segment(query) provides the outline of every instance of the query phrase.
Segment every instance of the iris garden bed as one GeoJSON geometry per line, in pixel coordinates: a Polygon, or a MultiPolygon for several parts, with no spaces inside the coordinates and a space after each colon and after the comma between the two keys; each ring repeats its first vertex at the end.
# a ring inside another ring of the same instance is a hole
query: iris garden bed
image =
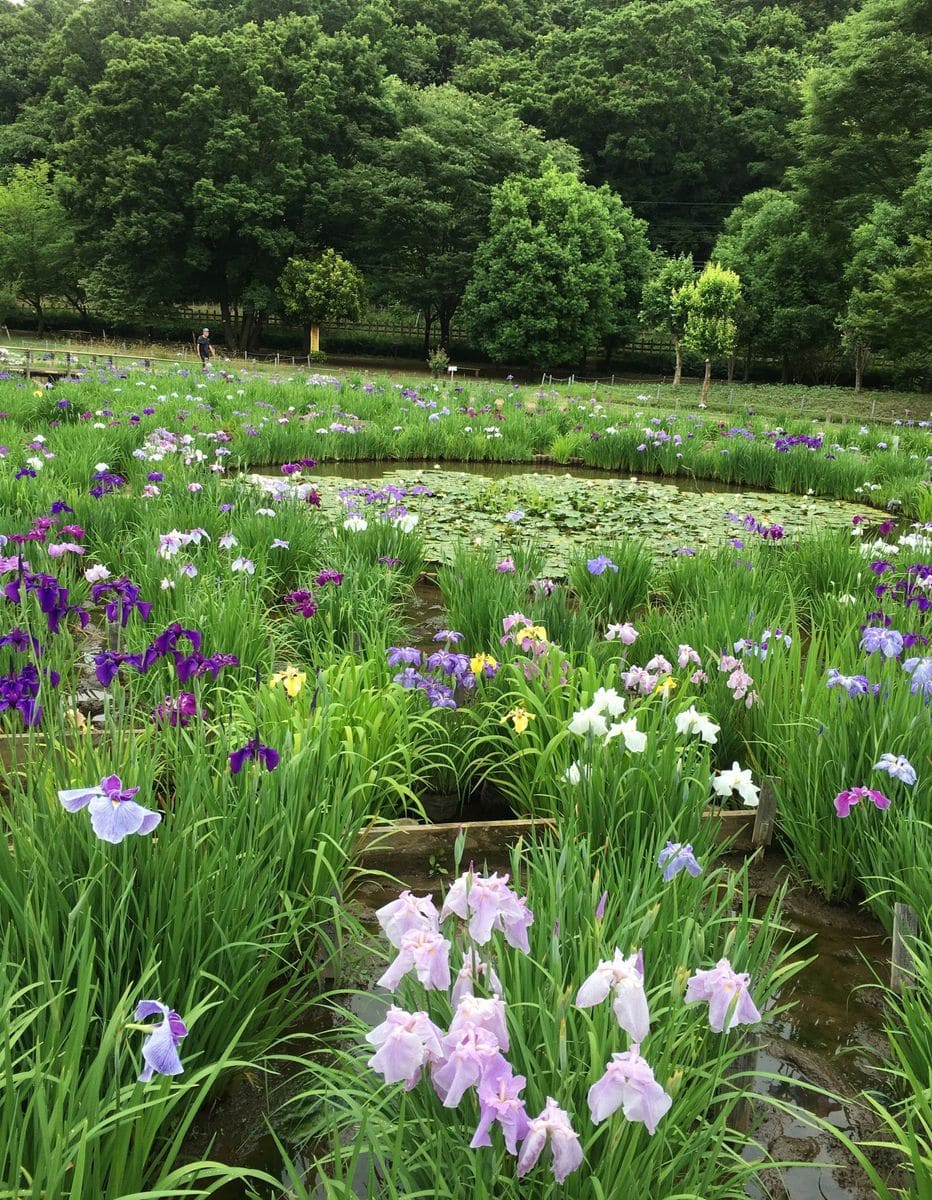
{"type": "MultiPolygon", "coordinates": [[[[289,1181],[296,1194],[373,1195],[463,1194],[517,1194],[519,1171],[539,1194],[599,1199],[621,1184],[652,1195],[739,1196],[757,1167],[731,1117],[747,1091],[744,1030],[773,1021],[800,957],[781,933],[780,898],[754,912],[746,872],[719,863],[714,825],[746,818],[768,776],[778,794],[780,839],[797,872],[832,900],[866,903],[888,924],[895,900],[920,914],[916,974],[929,976],[931,543],[927,428],[774,428],[749,418],[741,425],[527,390],[204,379],[180,375],[83,381],[44,389],[3,383],[2,732],[16,741],[15,764],[5,758],[0,893],[3,912],[4,1107],[0,1108],[0,1179],[16,1194],[105,1197],[207,1193],[244,1169],[186,1155],[186,1130],[236,1077],[274,1067],[274,1049],[315,1002],[340,1009],[339,1030],[299,1063],[300,1097],[272,1125],[315,1147],[316,1163],[289,1181]],[[361,935],[345,899],[362,866],[354,847],[372,821],[419,815],[426,796],[452,792],[465,803],[491,789],[528,825],[510,854],[509,883],[468,870],[463,843],[446,869],[465,894],[442,919],[423,904],[412,928],[466,976],[499,1042],[486,1062],[499,1084],[523,1075],[527,1120],[492,1130],[492,1147],[469,1148],[481,1114],[482,1064],[459,1104],[449,1103],[452,1005],[442,965],[427,970],[407,944],[386,948],[386,962],[410,955],[394,1003],[418,1017],[421,1071],[377,1055],[332,982],[361,935]],[[690,474],[812,497],[704,496],[633,490],[626,481],[471,484],[437,471],[366,486],[319,482],[314,460],[408,457],[525,460],[543,453],[619,472],[690,474]],[[443,614],[414,630],[411,599],[426,574],[437,584],[443,614]],[[251,469],[281,463],[271,496],[248,481],[251,469]],[[491,927],[472,919],[471,888],[490,892],[491,927]],[[601,1007],[579,991],[592,976],[610,981],[601,1007]],[[538,1133],[554,1135],[537,1165],[538,1133]]],[[[921,986],[889,1004],[889,1082],[864,1101],[885,1124],[905,1186],[921,1197],[930,1157],[928,1003],[921,986]]]]}

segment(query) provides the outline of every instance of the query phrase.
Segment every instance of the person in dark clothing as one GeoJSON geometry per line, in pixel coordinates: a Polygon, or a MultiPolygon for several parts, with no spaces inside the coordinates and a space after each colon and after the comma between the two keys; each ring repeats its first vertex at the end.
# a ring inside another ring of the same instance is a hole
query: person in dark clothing
{"type": "Polygon", "coordinates": [[[210,342],[209,329],[204,328],[201,335],[197,340],[197,348],[202,364],[203,369],[207,370],[208,362],[211,357],[215,356],[215,352],[210,342]]]}

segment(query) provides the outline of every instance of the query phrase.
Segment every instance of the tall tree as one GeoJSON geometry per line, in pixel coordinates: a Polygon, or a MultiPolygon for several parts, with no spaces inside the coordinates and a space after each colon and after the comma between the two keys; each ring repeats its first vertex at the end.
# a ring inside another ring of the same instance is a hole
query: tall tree
{"type": "Polygon", "coordinates": [[[843,244],[851,230],[868,215],[876,199],[885,199],[895,204],[915,175],[915,162],[926,147],[932,120],[932,11],[927,0],[870,0],[829,31],[829,52],[807,80],[804,95],[804,113],[799,125],[801,163],[792,176],[802,193],[803,206],[810,219],[843,244]]]}
{"type": "Polygon", "coordinates": [[[122,54],[107,61],[102,80],[86,93],[70,118],[71,138],[60,148],[67,201],[80,226],[86,256],[88,286],[98,305],[138,312],[163,304],[203,299],[220,303],[228,348],[254,348],[267,313],[276,305],[275,291],[283,266],[298,245],[319,242],[330,193],[342,165],[355,156],[360,125],[381,123],[380,77],[367,43],[323,35],[315,19],[295,17],[246,27],[219,37],[155,38],[125,41],[122,54]]]}
{"type": "Polygon", "coordinates": [[[808,226],[797,196],[770,188],[748,195],[729,216],[714,248],[714,259],[740,274],[743,291],[754,321],[742,324],[748,354],[761,350],[780,359],[783,382],[816,369],[814,365],[827,345],[835,340],[834,322],[840,299],[838,261],[818,233],[808,226]]]}
{"type": "Polygon", "coordinates": [[[439,327],[440,344],[449,348],[451,324],[472,271],[475,251],[488,230],[493,188],[514,172],[536,172],[547,155],[555,156],[565,166],[576,162],[570,149],[545,142],[539,132],[520,123],[507,105],[486,98],[466,96],[450,85],[419,90],[396,84],[393,97],[397,127],[387,136],[371,140],[363,149],[361,162],[341,179],[343,219],[329,240],[344,246],[361,265],[377,294],[400,302],[424,314],[425,357],[434,327],[439,327]]]}
{"type": "Polygon", "coordinates": [[[741,284],[738,274],[710,261],[696,281],[684,285],[678,295],[688,311],[683,345],[706,359],[701,399],[702,404],[706,403],[711,379],[711,362],[713,358],[731,354],[735,344],[737,330],[735,316],[741,297],[741,284]]]}
{"type": "Polygon", "coordinates": [[[76,302],[80,299],[77,277],[76,247],[73,226],[57,196],[51,180],[48,164],[38,163],[30,167],[15,167],[8,185],[0,187],[0,282],[13,290],[18,299],[34,309],[39,334],[44,330],[46,301],[51,297],[69,297],[76,302]]]}
{"type": "MultiPolygon", "coordinates": [[[[628,255],[642,261],[646,247],[642,228],[629,224],[629,244],[618,224],[616,203],[607,190],[588,187],[574,175],[549,164],[537,178],[512,177],[495,190],[489,236],[477,250],[474,273],[464,298],[464,321],[482,348],[498,361],[527,362],[545,366],[574,365],[585,362],[586,354],[615,330],[625,296],[625,260],[628,255]]],[[[628,300],[628,307],[635,309],[640,286],[628,300]]]]}
{"type": "Polygon", "coordinates": [[[642,322],[650,328],[660,330],[669,336],[674,348],[675,358],[674,385],[679,385],[682,373],[682,342],[685,332],[688,310],[683,299],[685,286],[695,280],[696,274],[691,254],[671,257],[657,256],[653,265],[653,270],[647,279],[642,290],[640,315],[642,322]]]}

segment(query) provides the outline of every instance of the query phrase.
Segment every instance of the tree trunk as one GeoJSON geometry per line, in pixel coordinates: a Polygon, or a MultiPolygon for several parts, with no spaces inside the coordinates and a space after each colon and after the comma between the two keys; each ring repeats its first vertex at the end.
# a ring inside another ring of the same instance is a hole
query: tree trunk
{"type": "Polygon", "coordinates": [[[727,363],[727,383],[732,384],[734,380],[736,361],[736,355],[733,353],[728,356],[727,363]]]}
{"type": "Polygon", "coordinates": [[[710,386],[711,378],[711,358],[705,359],[705,371],[700,402],[704,405],[706,402],[710,386]]]}
{"type": "Polygon", "coordinates": [[[439,307],[438,316],[440,328],[440,345],[449,355],[450,349],[452,320],[456,310],[456,304],[451,304],[444,302],[439,307]]]}
{"type": "Polygon", "coordinates": [[[425,360],[429,357],[431,350],[431,335],[434,319],[434,314],[425,308],[424,313],[424,333],[423,352],[425,360]]]}
{"type": "Polygon", "coordinates": [[[40,335],[44,332],[45,326],[45,321],[43,305],[42,304],[41,297],[33,299],[28,299],[27,302],[34,308],[36,316],[36,326],[37,334],[40,335]]]}
{"type": "Polygon", "coordinates": [[[675,371],[672,385],[676,386],[680,384],[682,372],[682,351],[679,339],[674,338],[675,360],[675,371]]]}
{"type": "Polygon", "coordinates": [[[747,347],[744,359],[743,374],[743,382],[747,383],[749,379],[752,357],[750,342],[747,347]]]}
{"type": "Polygon", "coordinates": [[[237,338],[236,322],[227,295],[222,295],[220,299],[221,317],[224,329],[224,338],[227,348],[231,353],[235,353],[237,338]]]}
{"type": "Polygon", "coordinates": [[[855,374],[855,390],[856,394],[861,394],[863,386],[863,375],[866,367],[870,352],[868,347],[862,344],[855,346],[854,356],[855,374]]]}

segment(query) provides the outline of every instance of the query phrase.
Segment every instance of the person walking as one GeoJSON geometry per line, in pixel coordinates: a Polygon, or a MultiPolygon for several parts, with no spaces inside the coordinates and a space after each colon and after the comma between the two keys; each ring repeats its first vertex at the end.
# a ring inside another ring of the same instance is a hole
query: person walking
{"type": "Polygon", "coordinates": [[[209,328],[204,328],[196,343],[198,353],[202,363],[202,369],[207,371],[210,358],[215,357],[215,352],[211,344],[209,332],[209,328]]]}

